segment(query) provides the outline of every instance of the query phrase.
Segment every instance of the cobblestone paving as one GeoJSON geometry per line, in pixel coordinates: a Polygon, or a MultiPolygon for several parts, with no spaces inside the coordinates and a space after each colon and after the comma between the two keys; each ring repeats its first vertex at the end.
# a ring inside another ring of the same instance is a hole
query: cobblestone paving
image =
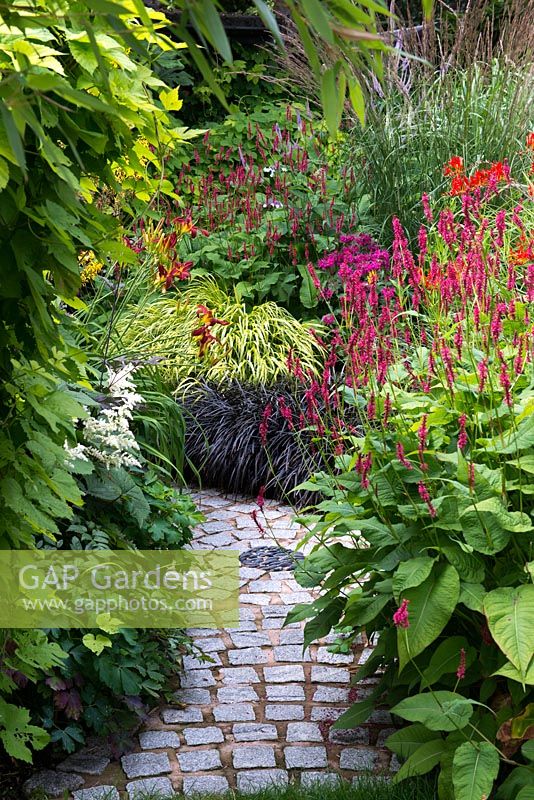
{"type": "MultiPolygon", "coordinates": [[[[308,786],[319,781],[358,780],[358,775],[396,770],[383,743],[392,728],[389,714],[377,711],[367,724],[352,730],[331,730],[332,723],[354,700],[363,698],[372,690],[372,679],[351,687],[351,671],[364,662],[371,652],[363,641],[351,655],[335,655],[327,649],[332,637],[313,645],[303,654],[303,622],[282,627],[286,614],[294,604],[311,600],[312,594],[297,584],[291,571],[269,571],[241,566],[240,627],[220,630],[193,629],[189,631],[207,659],[185,656],[181,688],[174,694],[175,703],[155,711],[139,737],[139,749],[121,758],[121,769],[98,753],[88,756],[78,755],[60,765],[59,782],[74,791],[73,800],[135,799],[142,790],[154,789],[166,796],[221,793],[229,789],[252,790],[297,780],[308,786]]],[[[292,521],[290,508],[266,501],[263,535],[254,524],[250,514],[258,507],[252,502],[207,491],[193,496],[207,519],[195,532],[193,549],[247,549],[274,544],[293,549],[302,532],[292,521]]]]}

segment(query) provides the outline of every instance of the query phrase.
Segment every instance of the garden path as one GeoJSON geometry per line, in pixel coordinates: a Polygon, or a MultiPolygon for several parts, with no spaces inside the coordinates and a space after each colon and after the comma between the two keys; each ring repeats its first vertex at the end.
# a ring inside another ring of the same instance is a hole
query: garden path
{"type": "MultiPolygon", "coordinates": [[[[229,789],[252,790],[299,779],[305,786],[317,781],[356,780],[360,774],[383,773],[396,769],[382,743],[392,730],[388,712],[376,711],[367,724],[352,730],[331,730],[332,723],[353,700],[367,696],[374,683],[371,678],[351,688],[351,673],[372,651],[362,642],[348,655],[333,654],[327,649],[332,637],[311,646],[303,655],[303,622],[282,627],[285,615],[294,604],[309,601],[313,596],[297,584],[290,569],[241,567],[240,622],[238,629],[190,629],[196,643],[211,660],[205,661],[186,655],[180,689],[174,695],[176,703],[156,710],[140,734],[138,750],[122,757],[120,769],[103,757],[93,757],[92,775],[80,767],[79,756],[71,757],[59,767],[85,782],[72,796],[76,800],[120,800],[117,788],[132,800],[147,789],[160,790],[161,797],[223,792],[229,789]]],[[[212,490],[192,494],[207,520],[195,530],[192,549],[237,549],[243,552],[259,547],[276,546],[293,549],[304,531],[292,522],[291,508],[266,500],[261,532],[250,516],[259,507],[252,501],[223,495],[212,490]]]]}

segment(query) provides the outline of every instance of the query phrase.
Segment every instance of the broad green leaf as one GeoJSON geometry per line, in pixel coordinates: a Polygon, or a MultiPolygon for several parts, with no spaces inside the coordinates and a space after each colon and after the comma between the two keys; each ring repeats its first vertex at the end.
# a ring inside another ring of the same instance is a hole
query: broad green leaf
{"type": "Polygon", "coordinates": [[[112,642],[109,638],[97,633],[96,637],[92,634],[85,634],[82,639],[83,644],[97,656],[101,654],[105,648],[112,646],[112,642]]]}
{"type": "MultiPolygon", "coordinates": [[[[524,757],[528,760],[534,762],[534,739],[531,739],[522,745],[521,751],[524,757]]],[[[534,794],[533,797],[534,799],[534,794]]]]}
{"type": "Polygon", "coordinates": [[[338,718],[332,727],[335,729],[346,729],[356,727],[367,721],[374,709],[375,704],[373,698],[368,698],[354,704],[338,718]]]}
{"type": "Polygon", "coordinates": [[[470,741],[462,744],[456,749],[453,761],[453,783],[455,791],[455,800],[478,800],[490,795],[495,780],[499,771],[500,761],[499,754],[496,748],[488,742],[474,742],[470,741]]]}
{"type": "Polygon", "coordinates": [[[391,712],[411,722],[420,722],[432,731],[452,731],[463,728],[468,724],[473,712],[473,707],[468,699],[459,694],[443,690],[432,692],[425,692],[405,699],[392,708],[391,712]]]}
{"type": "Polygon", "coordinates": [[[7,161],[0,157],[0,191],[2,191],[6,186],[9,180],[9,167],[7,161]]]}
{"type": "Polygon", "coordinates": [[[480,504],[475,508],[471,506],[460,514],[461,527],[465,540],[474,550],[487,555],[493,555],[503,550],[510,541],[510,532],[503,527],[498,517],[491,513],[484,514],[480,509],[480,504]]]}
{"type": "Polygon", "coordinates": [[[164,108],[168,111],[176,111],[182,109],[183,101],[179,97],[179,86],[169,90],[162,90],[160,93],[160,99],[164,108]]]}
{"type": "Polygon", "coordinates": [[[395,784],[405,779],[428,773],[438,764],[445,749],[445,744],[440,736],[439,738],[428,741],[421,745],[408,759],[401,767],[394,777],[393,782],[395,784]]]}
{"type": "Polygon", "coordinates": [[[520,790],[515,799],[516,800],[534,800],[534,786],[529,787],[525,787],[520,790]]]}
{"type": "Polygon", "coordinates": [[[21,137],[16,126],[12,115],[6,105],[0,101],[0,112],[5,130],[8,142],[17,164],[25,175],[26,173],[26,159],[21,137]]]}
{"type": "Polygon", "coordinates": [[[529,667],[523,680],[522,676],[518,669],[510,662],[508,660],[504,665],[494,672],[494,675],[499,675],[510,679],[522,684],[530,685],[534,686],[534,661],[529,667]]]}
{"type": "Polygon", "coordinates": [[[425,556],[411,559],[400,564],[393,578],[393,591],[397,602],[400,602],[402,594],[406,589],[418,586],[428,578],[436,559],[425,556]]]}
{"type": "Polygon", "coordinates": [[[417,656],[439,636],[449,620],[458,602],[460,587],[460,582],[456,570],[450,564],[435,564],[429,577],[419,586],[408,589],[403,593],[403,598],[408,600],[409,628],[398,628],[397,635],[399,658],[399,672],[403,670],[409,661],[417,656]]]}
{"type": "Polygon", "coordinates": [[[471,610],[481,613],[484,613],[483,605],[486,594],[485,588],[481,584],[477,584],[462,582],[460,589],[459,603],[461,603],[471,610]]]}
{"type": "Polygon", "coordinates": [[[528,584],[515,588],[502,588],[494,590],[486,595],[484,602],[484,610],[492,636],[501,649],[520,674],[522,683],[526,682],[527,671],[533,659],[534,651],[534,585],[528,584]]]}
{"type": "Polygon", "coordinates": [[[417,751],[422,744],[441,738],[439,733],[430,730],[420,723],[416,723],[402,728],[389,736],[385,743],[390,750],[403,759],[407,759],[417,751]]]}
{"type": "Polygon", "coordinates": [[[374,619],[391,600],[390,595],[385,593],[371,597],[367,597],[355,594],[350,596],[345,608],[345,612],[343,616],[343,624],[349,625],[358,628],[363,627],[374,619]]]}

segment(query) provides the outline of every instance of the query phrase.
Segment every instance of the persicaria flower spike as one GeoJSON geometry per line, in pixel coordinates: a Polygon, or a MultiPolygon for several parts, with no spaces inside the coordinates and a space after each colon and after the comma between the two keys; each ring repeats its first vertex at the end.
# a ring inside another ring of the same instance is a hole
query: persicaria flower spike
{"type": "Polygon", "coordinates": [[[407,629],[409,625],[408,605],[410,601],[406,599],[403,599],[401,605],[393,615],[393,622],[397,628],[402,628],[407,629]]]}
{"type": "Polygon", "coordinates": [[[466,668],[466,653],[464,648],[460,648],[460,656],[458,668],[456,674],[459,681],[465,678],[466,668]]]}

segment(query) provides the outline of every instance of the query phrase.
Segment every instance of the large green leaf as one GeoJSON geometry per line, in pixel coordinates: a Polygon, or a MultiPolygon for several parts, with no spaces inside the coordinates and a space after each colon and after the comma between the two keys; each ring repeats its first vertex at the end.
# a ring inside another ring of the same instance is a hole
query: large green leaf
{"type": "Polygon", "coordinates": [[[403,599],[408,599],[409,623],[409,628],[399,628],[397,634],[399,658],[399,671],[403,670],[409,661],[418,655],[438,637],[449,620],[458,602],[460,587],[460,583],[457,571],[450,564],[435,564],[428,578],[419,586],[408,589],[403,593],[403,599]]]}
{"type": "Polygon", "coordinates": [[[436,559],[426,556],[411,559],[400,564],[393,578],[393,590],[396,600],[400,603],[401,595],[406,589],[418,586],[428,578],[436,559]]]}
{"type": "Polygon", "coordinates": [[[459,694],[443,690],[432,692],[424,692],[403,700],[391,709],[392,713],[412,722],[420,722],[432,731],[451,731],[464,728],[468,724],[473,712],[473,707],[469,700],[459,694]]]}
{"type": "Polygon", "coordinates": [[[484,797],[488,797],[491,791],[499,770],[500,761],[498,752],[495,747],[488,742],[473,742],[469,741],[459,746],[456,750],[453,761],[453,782],[456,800],[480,800],[484,797]]]}
{"type": "Polygon", "coordinates": [[[445,749],[445,745],[441,737],[423,743],[413,754],[412,754],[402,766],[395,776],[393,783],[397,783],[407,778],[425,774],[429,772],[438,764],[445,749]]]}
{"type": "Polygon", "coordinates": [[[522,682],[525,683],[529,666],[533,660],[534,650],[534,585],[527,584],[516,588],[502,588],[494,590],[486,595],[484,602],[484,609],[492,636],[498,645],[518,671],[522,682]]]}
{"type": "Polygon", "coordinates": [[[416,723],[402,728],[389,736],[385,743],[390,750],[403,759],[407,759],[417,751],[422,744],[441,738],[439,733],[430,730],[420,723],[416,723]]]}
{"type": "MultiPolygon", "coordinates": [[[[424,671],[421,680],[421,689],[434,685],[443,675],[456,672],[460,662],[461,650],[463,649],[466,654],[469,648],[468,643],[466,638],[461,636],[454,636],[440,643],[433,653],[429,665],[424,671]]],[[[472,661],[475,650],[471,649],[471,655],[470,660],[472,661]]]]}

